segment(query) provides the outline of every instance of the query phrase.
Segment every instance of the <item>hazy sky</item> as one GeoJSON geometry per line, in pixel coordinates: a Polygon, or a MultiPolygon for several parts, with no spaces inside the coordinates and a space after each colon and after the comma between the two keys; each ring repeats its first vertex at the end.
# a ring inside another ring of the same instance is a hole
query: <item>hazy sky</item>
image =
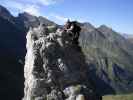
{"type": "Polygon", "coordinates": [[[34,15],[41,16],[39,15],[44,16],[53,21],[54,21],[59,24],[62,24],[69,18],[73,20],[77,20],[83,22],[89,22],[95,26],[97,27],[100,25],[104,24],[114,29],[119,32],[124,33],[133,34],[133,0],[0,0],[0,4],[4,6],[10,10],[12,14],[17,15],[18,13],[26,11],[34,15]]]}

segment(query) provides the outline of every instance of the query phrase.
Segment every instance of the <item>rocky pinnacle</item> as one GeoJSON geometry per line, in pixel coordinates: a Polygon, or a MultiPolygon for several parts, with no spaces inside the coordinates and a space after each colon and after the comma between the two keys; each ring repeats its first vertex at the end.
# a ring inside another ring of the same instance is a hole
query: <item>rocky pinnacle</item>
{"type": "Polygon", "coordinates": [[[84,55],[79,45],[78,44],[74,44],[73,41],[72,36],[70,36],[69,32],[67,32],[62,29],[57,29],[57,31],[53,33],[48,33],[48,29],[46,26],[40,25],[39,27],[35,28],[31,28],[27,34],[26,39],[27,37],[27,45],[26,43],[27,53],[25,59],[24,73],[25,79],[24,97],[23,100],[100,100],[99,96],[95,93],[95,88],[91,82],[92,81],[87,78],[87,64],[86,64],[84,55]]]}

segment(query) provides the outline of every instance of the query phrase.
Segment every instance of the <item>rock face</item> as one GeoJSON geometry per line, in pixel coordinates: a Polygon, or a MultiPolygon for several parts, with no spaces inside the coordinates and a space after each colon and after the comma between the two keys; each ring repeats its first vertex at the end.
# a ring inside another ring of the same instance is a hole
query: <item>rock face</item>
{"type": "Polygon", "coordinates": [[[68,35],[68,33],[60,29],[59,29],[54,33],[47,33],[47,29],[46,27],[41,25],[37,28],[31,29],[30,30],[27,35],[27,46],[26,44],[27,50],[24,72],[25,78],[25,95],[23,99],[26,100],[99,100],[99,97],[96,95],[94,86],[92,85],[90,81],[87,77],[87,66],[85,60],[85,58],[80,48],[77,44],[73,44],[72,39],[72,37],[68,35]]]}
{"type": "Polygon", "coordinates": [[[128,40],[118,33],[116,32],[112,29],[104,25],[103,25],[98,28],[90,28],[93,26],[84,24],[82,26],[82,30],[79,41],[80,39],[81,46],[83,51],[86,56],[89,65],[89,72],[88,77],[93,77],[92,81],[93,80],[97,89],[101,95],[110,94],[128,93],[133,92],[133,49],[133,45],[128,40]]]}
{"type": "Polygon", "coordinates": [[[23,97],[24,93],[23,94],[24,84],[24,73],[23,69],[24,65],[24,59],[26,52],[25,43],[26,41],[25,36],[29,27],[34,27],[40,24],[37,24],[41,22],[41,23],[50,25],[55,24],[50,21],[45,19],[46,18],[35,17],[31,15],[24,13],[18,15],[20,16],[15,17],[4,7],[0,5],[0,44],[0,68],[1,66],[0,75],[0,96],[1,100],[19,100],[23,97]],[[39,20],[34,20],[37,19],[39,20]]]}
{"type": "Polygon", "coordinates": [[[19,26],[20,29],[25,31],[27,34],[27,30],[28,31],[30,27],[35,27],[39,26],[40,23],[42,23],[46,25],[57,25],[55,23],[51,21],[46,19],[47,18],[33,16],[25,12],[24,13],[20,13],[15,19],[15,23],[18,27],[19,26]]]}

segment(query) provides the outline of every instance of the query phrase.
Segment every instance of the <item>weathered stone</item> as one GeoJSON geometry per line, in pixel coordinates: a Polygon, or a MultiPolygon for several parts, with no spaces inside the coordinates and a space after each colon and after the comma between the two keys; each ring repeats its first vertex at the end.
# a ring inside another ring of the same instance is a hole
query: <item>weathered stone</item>
{"type": "Polygon", "coordinates": [[[84,55],[81,50],[78,44],[73,44],[72,40],[68,33],[62,30],[58,29],[56,33],[52,33],[46,34],[46,32],[43,27],[46,27],[42,25],[35,29],[30,29],[30,30],[27,35],[27,52],[25,60],[25,70],[24,68],[25,74],[25,93],[24,100],[88,100],[88,98],[90,98],[94,100],[98,100],[100,99],[96,99],[96,94],[94,90],[94,88],[90,83],[87,77],[87,64],[86,64],[84,55]],[[37,37],[37,39],[33,38],[33,35],[37,37]],[[40,34],[41,32],[41,35],[37,35],[40,34]]]}

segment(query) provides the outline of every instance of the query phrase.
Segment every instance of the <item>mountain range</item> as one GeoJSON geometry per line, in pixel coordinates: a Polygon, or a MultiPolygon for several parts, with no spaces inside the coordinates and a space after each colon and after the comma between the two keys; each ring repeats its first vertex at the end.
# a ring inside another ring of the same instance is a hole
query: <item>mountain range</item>
{"type": "MultiPolygon", "coordinates": [[[[110,28],[105,25],[101,25],[100,27],[96,28],[88,22],[82,23],[79,22],[80,27],[81,25],[82,30],[81,32],[79,41],[83,51],[86,57],[86,61],[88,64],[88,70],[90,74],[88,76],[93,82],[95,84],[97,91],[98,92],[102,95],[111,94],[117,94],[133,92],[133,42],[130,41],[122,35],[110,28]]],[[[29,14],[25,12],[20,14],[16,17],[13,16],[5,7],[1,6],[0,7],[0,35],[1,33],[0,42],[0,64],[1,68],[0,73],[0,97],[4,99],[1,100],[17,100],[22,98],[23,96],[24,80],[24,75],[23,69],[24,63],[24,59],[26,52],[26,47],[25,49],[26,41],[26,34],[30,27],[36,27],[40,24],[44,24],[48,26],[54,25],[58,27],[59,25],[43,17],[37,17],[29,14]]]]}

